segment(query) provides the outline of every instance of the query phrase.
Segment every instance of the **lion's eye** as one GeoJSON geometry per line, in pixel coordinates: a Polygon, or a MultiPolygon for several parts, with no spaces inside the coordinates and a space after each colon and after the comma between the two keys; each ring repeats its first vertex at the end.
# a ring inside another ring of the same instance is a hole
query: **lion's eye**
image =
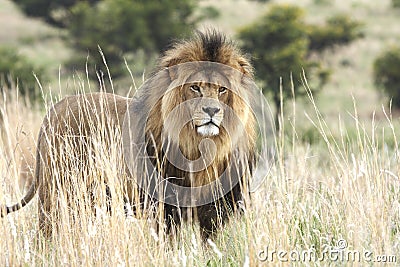
{"type": "Polygon", "coordinates": [[[219,90],[219,94],[221,94],[225,93],[228,89],[225,87],[220,87],[219,90]]]}
{"type": "Polygon", "coordinates": [[[195,92],[197,93],[200,92],[200,87],[197,85],[194,85],[190,86],[190,89],[195,92]]]}

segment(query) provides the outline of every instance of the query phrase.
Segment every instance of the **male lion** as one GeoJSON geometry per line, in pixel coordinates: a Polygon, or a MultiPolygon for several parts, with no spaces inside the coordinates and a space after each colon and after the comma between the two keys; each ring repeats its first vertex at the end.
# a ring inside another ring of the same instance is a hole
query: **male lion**
{"type": "MultiPolygon", "coordinates": [[[[212,31],[199,33],[191,39],[175,43],[161,58],[157,74],[146,82],[132,100],[111,94],[97,93],[67,97],[52,108],[45,119],[39,136],[36,163],[36,179],[26,196],[17,204],[1,209],[7,214],[23,207],[33,198],[35,192],[39,190],[39,213],[40,227],[47,236],[51,233],[51,221],[57,220],[57,210],[61,208],[54,201],[64,190],[76,190],[66,186],[73,168],[68,168],[59,174],[58,165],[61,161],[70,160],[62,150],[72,143],[74,147],[92,147],[99,128],[107,128],[101,139],[105,147],[117,144],[123,146],[126,153],[121,153],[119,162],[126,162],[127,179],[121,181],[125,201],[135,205],[135,201],[149,199],[151,204],[163,203],[163,214],[169,231],[174,224],[179,225],[182,220],[198,220],[204,238],[218,229],[228,216],[239,208],[239,204],[246,198],[248,182],[254,165],[256,144],[255,119],[248,102],[248,90],[253,81],[252,67],[247,59],[232,42],[227,41],[222,34],[212,31]],[[140,187],[139,198],[135,185],[132,181],[136,181],[140,187]],[[118,142],[109,142],[109,138],[116,136],[118,142]],[[152,168],[156,170],[157,176],[152,176],[152,168]],[[136,149],[141,143],[145,149],[136,149]],[[112,134],[121,132],[123,137],[112,134]],[[164,183],[165,187],[157,186],[164,183]],[[167,191],[172,186],[173,190],[167,191]]],[[[97,176],[92,174],[87,178],[87,164],[94,164],[87,151],[77,151],[68,166],[78,166],[88,191],[97,176]]],[[[70,193],[69,205],[81,197],[70,193]]],[[[103,178],[105,185],[108,179],[103,178]]]]}

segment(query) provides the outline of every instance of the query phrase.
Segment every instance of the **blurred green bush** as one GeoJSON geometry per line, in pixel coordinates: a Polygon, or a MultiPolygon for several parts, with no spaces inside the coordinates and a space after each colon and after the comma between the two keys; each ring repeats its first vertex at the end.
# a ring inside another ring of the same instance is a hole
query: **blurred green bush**
{"type": "Polygon", "coordinates": [[[75,58],[83,59],[89,54],[89,65],[96,66],[96,72],[108,73],[106,72],[102,57],[98,51],[100,47],[104,54],[113,77],[116,78],[128,73],[124,64],[124,58],[129,57],[139,51],[143,51],[149,61],[164,48],[174,38],[185,36],[191,32],[196,22],[192,16],[195,8],[195,2],[191,0],[163,1],[155,0],[142,1],[120,0],[104,0],[93,6],[85,2],[80,2],[71,9],[71,14],[68,28],[71,38],[71,42],[73,46],[78,52],[75,58]]]}
{"type": "Polygon", "coordinates": [[[346,44],[362,36],[359,30],[361,24],[344,15],[337,15],[328,20],[326,25],[309,25],[304,22],[304,10],[297,6],[285,4],[276,4],[271,6],[267,14],[253,24],[241,30],[239,34],[244,49],[252,53],[257,78],[262,84],[264,93],[271,96],[276,109],[276,123],[278,128],[278,119],[282,108],[281,103],[281,95],[284,100],[292,97],[294,93],[298,98],[307,94],[304,90],[300,91],[301,86],[304,82],[303,75],[303,69],[307,75],[310,90],[316,93],[322,88],[329,78],[330,70],[321,66],[321,64],[310,55],[320,53],[325,49],[341,44],[346,44]]]}
{"type": "Polygon", "coordinates": [[[364,36],[360,29],[363,24],[359,22],[352,19],[348,16],[343,14],[339,14],[333,16],[327,20],[326,25],[321,26],[317,25],[308,25],[308,34],[310,42],[309,45],[309,49],[315,51],[320,52],[328,48],[332,48],[336,45],[344,45],[348,44],[357,39],[364,36]]]}
{"type": "Polygon", "coordinates": [[[378,56],[375,60],[373,65],[374,79],[375,83],[378,88],[382,89],[385,94],[390,98],[394,107],[400,108],[400,46],[394,46],[388,48],[378,56]]]}
{"type": "Polygon", "coordinates": [[[0,47],[0,91],[2,92],[5,90],[13,90],[18,89],[21,95],[26,96],[33,100],[37,99],[40,95],[39,85],[36,80],[35,74],[41,82],[46,81],[46,77],[43,69],[36,66],[31,62],[24,56],[19,54],[15,48],[3,46],[4,47],[0,47]]]}
{"type": "Polygon", "coordinates": [[[104,55],[114,79],[129,74],[123,60],[127,58],[134,58],[136,54],[145,54],[148,62],[174,39],[186,36],[194,29],[197,22],[202,19],[219,16],[218,11],[210,7],[206,7],[195,13],[197,6],[197,0],[177,0],[173,1],[163,0],[63,0],[59,1],[39,0],[13,0],[27,15],[44,18],[48,23],[66,29],[68,33],[67,41],[73,46],[76,52],[74,56],[67,64],[73,70],[85,70],[86,58],[90,66],[95,66],[95,70],[88,73],[93,78],[97,78],[98,73],[108,74],[99,50],[100,47],[104,55]]]}
{"type": "Polygon", "coordinates": [[[39,17],[44,19],[48,23],[58,27],[65,27],[67,21],[70,14],[70,8],[76,4],[80,2],[85,2],[92,5],[100,1],[101,0],[55,0],[12,0],[26,15],[34,17],[39,17]]]}

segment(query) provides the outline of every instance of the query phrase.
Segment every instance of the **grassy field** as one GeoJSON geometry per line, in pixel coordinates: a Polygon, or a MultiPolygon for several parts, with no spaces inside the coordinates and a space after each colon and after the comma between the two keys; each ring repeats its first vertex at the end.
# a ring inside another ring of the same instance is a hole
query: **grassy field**
{"type": "MultiPolygon", "coordinates": [[[[397,262],[399,253],[399,223],[400,207],[399,161],[395,128],[388,115],[387,127],[379,127],[372,122],[369,128],[364,129],[358,118],[354,118],[355,138],[350,138],[343,123],[337,122],[336,126],[328,126],[316,106],[314,110],[316,119],[312,121],[321,136],[321,143],[311,146],[300,141],[296,135],[296,118],[292,116],[291,125],[285,124],[287,135],[277,135],[277,158],[268,176],[252,195],[252,202],[242,217],[233,217],[227,225],[206,244],[201,241],[198,228],[187,224],[175,236],[165,236],[157,230],[153,220],[124,216],[122,199],[113,201],[113,216],[108,216],[103,203],[99,205],[95,216],[90,212],[81,212],[77,220],[71,221],[67,217],[68,209],[62,209],[61,230],[50,243],[39,237],[36,199],[27,208],[1,219],[0,251],[2,251],[1,264],[6,266],[33,265],[110,266],[158,265],[177,266],[224,266],[228,264],[236,266],[253,266],[265,263],[291,263],[324,265],[328,263],[346,264],[356,262],[365,263],[377,261],[397,262]],[[339,139],[330,134],[338,126],[342,135],[339,139]],[[389,146],[383,141],[389,137],[394,143],[389,146]]],[[[22,195],[17,191],[20,166],[14,138],[15,132],[8,131],[3,134],[0,140],[1,153],[0,170],[4,178],[0,197],[10,203],[22,195]]],[[[101,146],[99,151],[89,151],[94,157],[94,164],[89,171],[92,175],[102,173],[114,178],[114,186],[122,176],[117,174],[121,167],[117,150],[103,151],[101,146]]],[[[17,108],[21,117],[27,118],[32,115],[31,108],[12,100],[2,105],[6,108],[4,119],[7,128],[14,124],[13,108],[17,108]]],[[[84,198],[72,210],[88,209],[89,205],[84,198]]],[[[75,188],[84,188],[72,173],[68,174],[75,188]]],[[[69,162],[67,153],[63,162],[69,162]]],[[[39,118],[33,117],[32,121],[39,122],[39,118]]],[[[62,200],[65,196],[53,196],[62,200]]],[[[316,104],[310,98],[310,105],[316,104]]],[[[289,109],[296,103],[289,103],[289,109]]]]}
{"type": "MultiPolygon", "coordinates": [[[[398,144],[399,122],[395,112],[391,113],[386,106],[387,100],[375,90],[372,78],[372,61],[386,45],[399,41],[400,29],[397,25],[400,11],[390,9],[390,1],[356,0],[351,1],[295,0],[285,2],[298,4],[305,8],[308,22],[321,22],[327,17],[337,12],[345,12],[363,21],[365,37],[348,46],[326,52],[321,58],[322,62],[333,68],[333,78],[319,95],[285,103],[285,117],[284,134],[276,136],[276,160],[264,182],[253,192],[251,204],[241,218],[234,218],[205,245],[201,240],[197,226],[185,225],[176,236],[165,236],[155,230],[154,221],[125,216],[117,200],[112,217],[105,214],[103,207],[98,207],[97,217],[84,213],[78,223],[65,220],[62,225],[63,231],[50,243],[38,237],[37,199],[23,209],[0,220],[0,266],[34,265],[59,266],[160,266],[255,266],[264,264],[319,265],[364,265],[391,262],[394,267],[400,262],[400,168],[398,144]],[[304,143],[305,135],[312,135],[316,141],[304,143]]],[[[43,106],[27,103],[12,93],[0,99],[0,202],[13,203],[22,196],[20,192],[26,172],[29,181],[29,166],[33,166],[33,158],[36,137],[44,114],[43,106]]],[[[43,90],[47,93],[50,88],[57,97],[60,90],[58,72],[59,66],[71,53],[60,38],[62,34],[36,20],[23,18],[9,1],[0,0],[0,25],[4,25],[0,34],[0,43],[18,45],[23,53],[31,57],[40,65],[49,65],[54,78],[43,90]]],[[[206,22],[234,36],[237,29],[249,23],[267,9],[268,5],[243,0],[202,1],[202,5],[213,3],[221,12],[221,18],[206,22]]],[[[61,77],[61,95],[82,90],[81,83],[69,77],[61,77]]],[[[115,155],[112,151],[107,158],[101,157],[102,163],[95,171],[111,173],[115,170],[115,155]]]]}

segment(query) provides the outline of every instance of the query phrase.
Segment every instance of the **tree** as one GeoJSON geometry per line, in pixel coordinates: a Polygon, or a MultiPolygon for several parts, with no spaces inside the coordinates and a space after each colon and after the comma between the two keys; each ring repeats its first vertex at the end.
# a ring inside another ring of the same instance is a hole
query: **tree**
{"type": "Polygon", "coordinates": [[[32,99],[37,98],[39,94],[38,85],[34,74],[42,81],[46,80],[43,69],[37,67],[33,64],[25,57],[19,54],[14,48],[8,47],[0,47],[0,92],[6,89],[10,90],[17,87],[22,95],[27,95],[32,99]]]}
{"type": "Polygon", "coordinates": [[[393,106],[400,109],[400,46],[394,46],[389,48],[376,58],[373,65],[374,81],[377,87],[382,89],[391,99],[393,106]]]}
{"type": "Polygon", "coordinates": [[[128,0],[103,0],[93,7],[86,2],[80,3],[74,6],[71,10],[72,15],[68,29],[70,33],[73,46],[82,53],[78,57],[83,58],[89,51],[91,62],[97,66],[97,70],[101,69],[102,63],[102,59],[98,51],[98,47],[100,46],[107,60],[109,66],[114,77],[117,77],[123,74],[125,70],[123,63],[123,58],[128,54],[140,50],[144,51],[146,55],[157,53],[165,47],[172,39],[186,35],[194,28],[196,21],[193,17],[193,13],[195,6],[195,0],[179,0],[175,1],[159,0],[138,0],[134,1],[128,0]]]}
{"type": "Polygon", "coordinates": [[[286,5],[274,5],[264,17],[253,25],[242,30],[239,34],[241,40],[243,40],[243,48],[251,52],[254,59],[254,66],[258,77],[263,83],[263,90],[265,94],[271,94],[273,103],[276,108],[276,122],[278,127],[278,119],[281,112],[280,89],[280,78],[282,77],[283,84],[282,93],[283,98],[286,99],[292,95],[291,86],[291,75],[294,75],[293,80],[295,83],[294,89],[296,92],[301,80],[298,75],[302,72],[302,69],[309,70],[316,66],[311,62],[307,61],[307,57],[309,41],[305,25],[303,21],[303,11],[297,7],[286,5]]]}
{"type": "Polygon", "coordinates": [[[279,128],[278,118],[282,108],[281,104],[280,81],[282,78],[282,98],[285,99],[292,97],[292,89],[297,96],[302,96],[306,93],[299,91],[302,84],[302,77],[303,70],[313,78],[311,80],[316,81],[316,86],[311,88],[315,92],[321,89],[328,79],[329,74],[329,70],[323,68],[316,62],[310,59],[310,52],[319,52],[336,44],[342,44],[347,43],[361,36],[355,33],[359,24],[340,16],[333,17],[326,25],[319,26],[315,25],[309,25],[304,22],[304,12],[301,8],[290,5],[273,5],[266,15],[252,25],[245,28],[239,32],[239,37],[242,41],[242,45],[245,50],[252,53],[257,76],[263,85],[263,92],[270,95],[276,108],[276,118],[277,128],[279,128]]]}
{"type": "MultiPolygon", "coordinates": [[[[48,23],[58,27],[65,27],[67,21],[70,14],[70,8],[79,2],[83,2],[78,0],[28,0],[12,0],[25,14],[29,16],[42,18],[48,23]]],[[[84,1],[92,5],[101,0],[86,0],[84,1]]]]}
{"type": "Polygon", "coordinates": [[[316,52],[320,52],[328,48],[332,48],[336,45],[345,45],[350,43],[356,39],[363,37],[363,33],[359,30],[363,24],[358,21],[353,20],[348,16],[343,14],[339,14],[333,16],[327,20],[326,25],[322,26],[316,25],[308,25],[308,34],[310,42],[309,49],[316,52]]]}
{"type": "Polygon", "coordinates": [[[204,7],[198,12],[194,12],[198,2],[194,0],[179,0],[173,1],[163,0],[33,0],[13,0],[27,15],[44,18],[48,22],[59,27],[65,27],[69,33],[68,40],[77,52],[66,65],[73,69],[81,69],[87,59],[90,66],[95,66],[96,73],[88,72],[94,79],[99,72],[106,73],[102,56],[99,52],[99,47],[103,52],[113,77],[117,78],[128,73],[123,59],[132,59],[139,55],[140,61],[149,62],[174,39],[185,36],[194,29],[197,22],[202,19],[218,16],[218,11],[210,7],[204,7]]]}
{"type": "Polygon", "coordinates": [[[271,0],[250,0],[248,1],[253,1],[263,3],[269,2],[271,0]]]}
{"type": "Polygon", "coordinates": [[[400,0],[392,0],[392,6],[396,8],[400,8],[400,0]]]}

